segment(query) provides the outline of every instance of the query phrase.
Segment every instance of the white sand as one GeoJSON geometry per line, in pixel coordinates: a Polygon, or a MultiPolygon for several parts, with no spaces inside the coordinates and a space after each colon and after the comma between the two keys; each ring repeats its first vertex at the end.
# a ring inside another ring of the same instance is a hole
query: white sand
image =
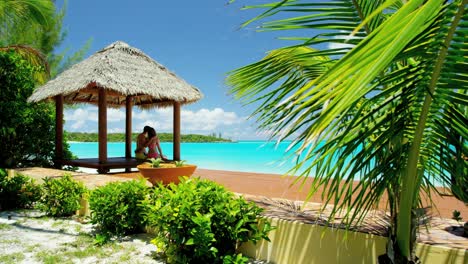
{"type": "Polygon", "coordinates": [[[41,212],[27,210],[29,211],[0,212],[0,263],[42,263],[46,262],[85,263],[163,263],[155,260],[151,255],[156,251],[156,247],[150,243],[151,237],[147,234],[142,234],[133,236],[126,238],[122,241],[113,243],[102,247],[94,246],[91,235],[93,230],[91,224],[83,224],[69,218],[65,219],[56,219],[44,217],[41,212]],[[87,256],[80,252],[88,252],[87,256]]]}
{"type": "MultiPolygon", "coordinates": [[[[101,247],[94,245],[92,235],[94,227],[90,224],[84,224],[70,218],[57,219],[45,217],[43,213],[33,210],[24,210],[20,211],[0,211],[0,263],[22,263],[26,264],[43,263],[145,263],[165,263],[154,258],[157,247],[150,243],[153,237],[148,234],[140,234],[127,237],[119,241],[114,241],[101,247]]],[[[265,264],[268,262],[257,260],[250,260],[249,264],[265,264]]]]}

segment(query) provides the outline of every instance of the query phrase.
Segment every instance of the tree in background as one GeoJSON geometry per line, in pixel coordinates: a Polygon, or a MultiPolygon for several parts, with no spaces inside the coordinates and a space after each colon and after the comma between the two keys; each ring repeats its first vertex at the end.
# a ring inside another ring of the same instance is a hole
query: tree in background
{"type": "MultiPolygon", "coordinates": [[[[42,67],[42,71],[35,71],[35,77],[38,82],[43,83],[49,78],[49,66],[45,57],[39,50],[32,47],[24,42],[14,42],[14,29],[19,27],[26,28],[30,26],[32,28],[41,27],[45,27],[51,23],[51,19],[54,14],[54,4],[50,1],[43,1],[27,0],[23,1],[5,0],[0,0],[0,52],[13,50],[29,61],[33,65],[42,67]]],[[[24,34],[24,32],[16,32],[16,34],[24,34]]]]}
{"type": "Polygon", "coordinates": [[[51,166],[54,152],[54,121],[55,111],[53,105],[46,103],[42,103],[31,105],[27,103],[27,99],[32,93],[35,87],[34,72],[43,70],[37,66],[33,66],[14,50],[4,52],[0,52],[0,81],[2,89],[0,89],[0,139],[2,146],[0,153],[0,167],[5,168],[32,166],[51,166]]]}
{"type": "Polygon", "coordinates": [[[62,25],[65,14],[66,2],[62,9],[56,11],[52,1],[37,1],[33,0],[21,1],[6,1],[0,1],[0,21],[6,26],[0,29],[0,46],[8,48],[18,46],[32,48],[45,55],[50,72],[52,78],[67,68],[81,60],[89,48],[91,43],[91,39],[87,41],[82,48],[70,56],[67,56],[68,48],[59,54],[55,52],[56,48],[60,46],[68,33],[62,29],[62,25]],[[2,10],[11,15],[7,16],[2,10]],[[37,23],[30,23],[34,21],[37,23]]]}
{"type": "Polygon", "coordinates": [[[295,138],[292,145],[299,145],[298,163],[291,173],[302,171],[301,176],[313,176],[310,194],[317,191],[319,186],[325,186],[323,207],[332,202],[334,206],[331,219],[341,212],[348,226],[359,222],[379,201],[384,193],[388,193],[391,217],[387,255],[379,259],[383,262],[412,263],[418,261],[414,253],[422,195],[430,197],[431,190],[437,192],[434,182],[452,187],[457,197],[466,197],[468,142],[468,99],[467,71],[468,45],[466,37],[468,16],[465,9],[468,1],[417,0],[405,1],[364,0],[306,1],[284,0],[247,8],[263,8],[265,12],[243,25],[281,13],[282,19],[263,22],[260,30],[299,30],[300,37],[287,37],[299,41],[298,45],[273,51],[262,60],[231,72],[227,80],[236,96],[247,101],[261,104],[254,113],[258,118],[262,130],[272,131],[272,137],[281,141],[289,137],[295,138]],[[308,36],[310,29],[322,30],[318,35],[308,36]],[[352,186],[356,175],[360,177],[357,186],[352,186]]]}
{"type": "MultiPolygon", "coordinates": [[[[10,167],[40,165],[45,166],[51,166],[54,148],[55,114],[53,105],[47,103],[35,104],[27,104],[26,100],[31,94],[36,84],[41,84],[49,78],[74,63],[82,59],[89,43],[74,55],[65,58],[66,51],[60,54],[53,53],[64,39],[66,32],[61,31],[65,7],[56,14],[54,2],[46,0],[42,1],[32,0],[17,1],[9,0],[0,0],[0,53],[1,57],[0,66],[0,87],[2,87],[0,101],[0,107],[2,115],[0,119],[0,141],[5,143],[2,148],[0,167],[10,167]]],[[[72,156],[64,138],[64,157],[72,156]]]]}

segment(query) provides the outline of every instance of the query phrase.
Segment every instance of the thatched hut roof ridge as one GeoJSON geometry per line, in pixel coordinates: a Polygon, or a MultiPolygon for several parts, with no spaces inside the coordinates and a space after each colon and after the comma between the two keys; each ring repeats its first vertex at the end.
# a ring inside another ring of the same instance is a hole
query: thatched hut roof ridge
{"type": "Polygon", "coordinates": [[[138,49],[130,46],[124,42],[118,41],[97,52],[88,58],[74,65],[36,90],[28,100],[32,103],[52,98],[57,95],[63,94],[65,103],[88,103],[97,104],[98,97],[97,88],[104,88],[108,90],[108,105],[113,106],[125,105],[126,95],[132,95],[134,104],[144,108],[148,107],[172,105],[173,101],[185,104],[197,101],[203,96],[199,89],[191,85],[138,49]]]}

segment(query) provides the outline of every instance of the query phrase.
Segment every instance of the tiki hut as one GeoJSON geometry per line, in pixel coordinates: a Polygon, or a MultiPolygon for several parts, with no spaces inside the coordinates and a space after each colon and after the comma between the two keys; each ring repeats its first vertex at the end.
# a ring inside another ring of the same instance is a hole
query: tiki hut
{"type": "Polygon", "coordinates": [[[195,102],[202,98],[202,94],[199,89],[189,84],[141,51],[123,42],[118,41],[99,51],[90,57],[76,64],[42,86],[36,89],[28,100],[33,103],[45,100],[55,100],[56,106],[56,153],[55,162],[58,167],[69,165],[96,168],[101,172],[105,172],[112,168],[130,168],[136,166],[137,161],[131,157],[132,107],[136,106],[141,108],[168,107],[172,106],[174,115],[173,126],[174,139],[173,160],[180,160],[180,109],[182,105],[195,102]],[[63,160],[63,103],[71,104],[83,103],[96,104],[98,108],[99,159],[63,160]],[[122,107],[126,106],[126,146],[125,157],[119,158],[107,158],[107,107],[122,107]]]}

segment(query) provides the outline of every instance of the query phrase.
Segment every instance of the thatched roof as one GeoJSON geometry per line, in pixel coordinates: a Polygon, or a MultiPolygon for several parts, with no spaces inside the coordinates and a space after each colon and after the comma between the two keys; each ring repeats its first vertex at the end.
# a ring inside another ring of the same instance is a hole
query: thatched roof
{"type": "Polygon", "coordinates": [[[112,44],[81,62],[76,64],[42,86],[36,89],[27,101],[36,102],[52,98],[57,95],[63,94],[65,103],[87,103],[98,104],[98,88],[105,88],[107,92],[107,101],[109,106],[118,107],[125,104],[126,96],[133,95],[133,104],[144,108],[170,105],[174,102],[185,104],[194,102],[202,98],[202,94],[199,89],[191,85],[145,54],[141,50],[134,48],[123,42],[118,41],[112,44]]]}

